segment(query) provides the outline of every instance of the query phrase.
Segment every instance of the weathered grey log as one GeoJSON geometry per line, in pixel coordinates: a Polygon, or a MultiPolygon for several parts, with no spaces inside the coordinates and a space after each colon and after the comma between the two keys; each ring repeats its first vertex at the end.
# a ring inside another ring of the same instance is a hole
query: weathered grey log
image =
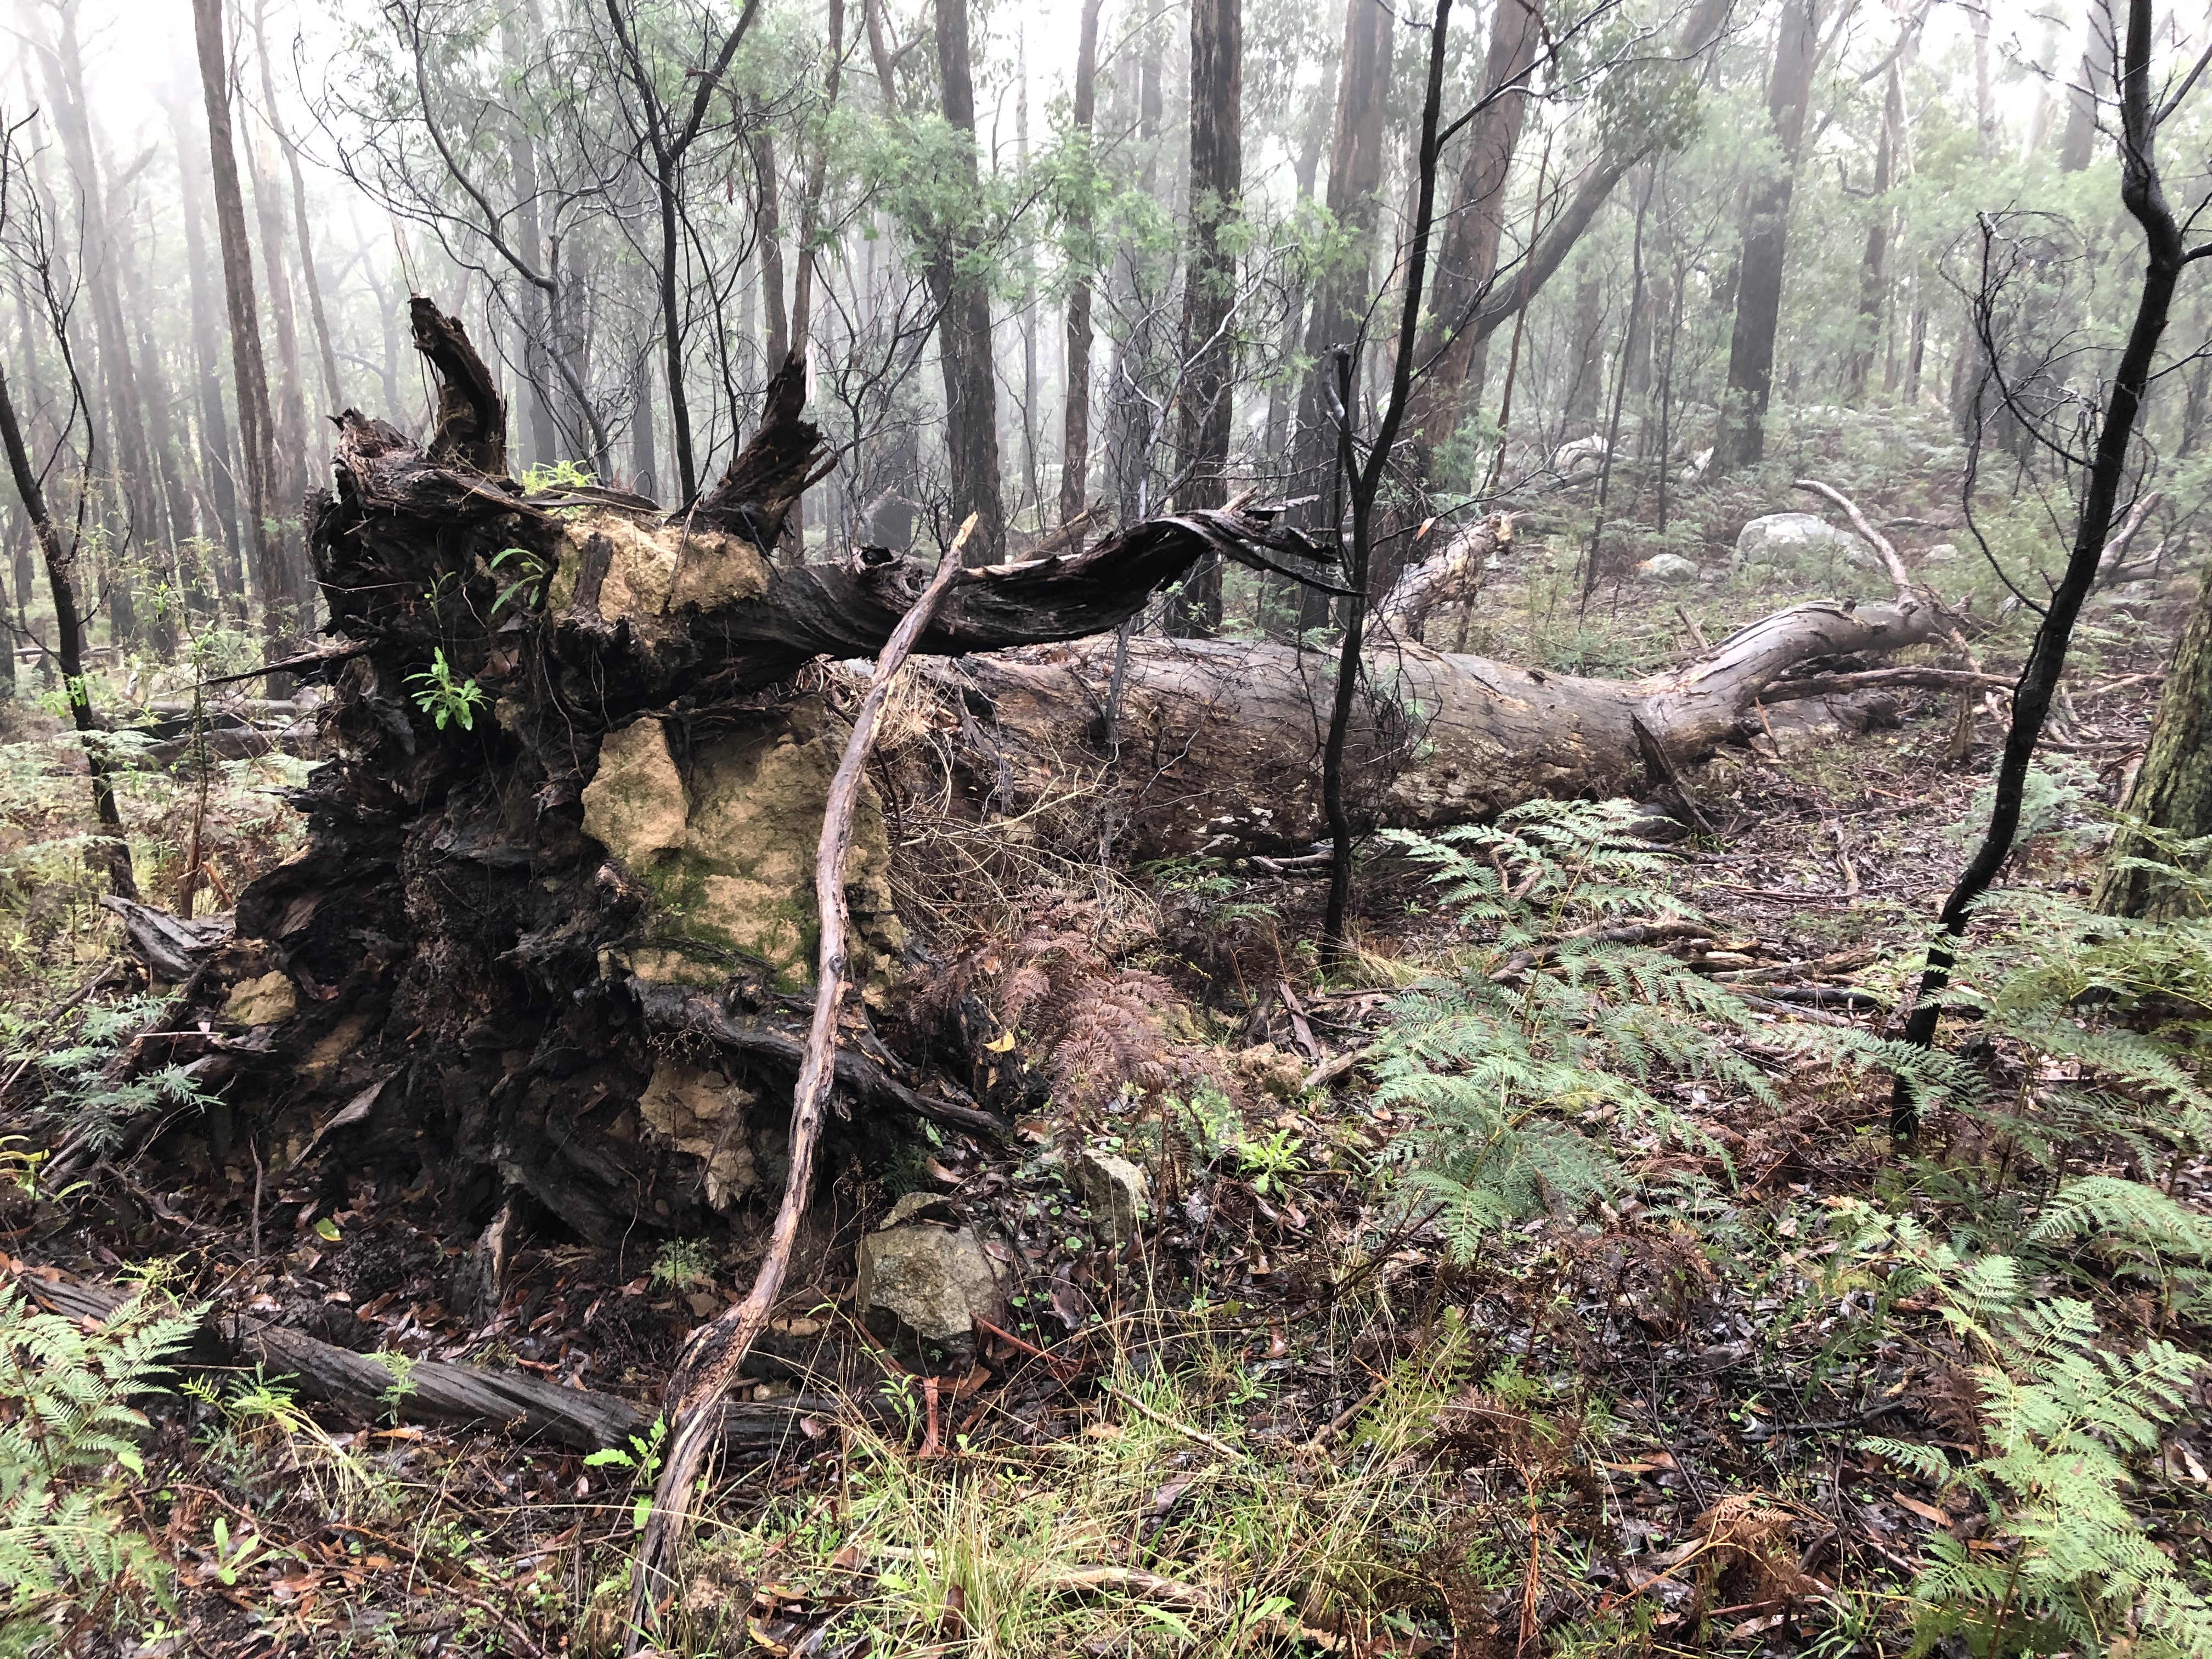
{"type": "MultiPolygon", "coordinates": [[[[645,1407],[617,1395],[561,1385],[527,1374],[426,1359],[398,1368],[249,1315],[222,1311],[208,1316],[197,1334],[190,1361],[201,1366],[258,1364],[269,1376],[291,1379],[302,1396],[372,1419],[388,1414],[410,1421],[493,1431],[589,1450],[626,1445],[650,1433],[654,1413],[645,1407]],[[404,1371],[405,1388],[395,1393],[395,1379],[404,1371]]],[[[842,1409],[835,1400],[797,1395],[769,1402],[724,1402],[720,1436],[726,1449],[756,1451],[771,1449],[800,1435],[802,1417],[833,1418],[842,1409]]],[[[81,1320],[106,1321],[137,1292],[82,1279],[50,1279],[27,1271],[15,1276],[20,1285],[45,1309],[81,1320]]]]}
{"type": "MultiPolygon", "coordinates": [[[[1370,825],[1431,830],[1483,819],[1530,799],[1634,794],[1643,787],[1646,767],[1635,731],[1639,719],[1679,765],[1759,733],[1758,702],[1802,665],[1819,659],[1896,650],[1934,637],[1942,621],[1931,605],[1810,601],[1747,625],[1686,667],[1634,681],[1584,678],[1397,642],[1369,653],[1370,696],[1360,699],[1348,748],[1358,817],[1370,825]]],[[[1106,791],[1122,828],[1116,853],[1127,858],[1301,851],[1326,834],[1316,763],[1328,726],[1331,665],[1322,657],[1262,641],[1132,640],[1119,713],[1119,763],[1110,769],[1093,735],[1115,667],[1112,641],[995,654],[938,669],[942,695],[989,711],[990,768],[1012,793],[1006,811],[1052,797],[1106,791]]]]}
{"type": "Polygon", "coordinates": [[[130,947],[145,963],[155,979],[174,982],[187,981],[211,952],[231,938],[234,920],[228,913],[188,921],[161,909],[110,895],[102,896],[101,904],[121,917],[130,947]]]}

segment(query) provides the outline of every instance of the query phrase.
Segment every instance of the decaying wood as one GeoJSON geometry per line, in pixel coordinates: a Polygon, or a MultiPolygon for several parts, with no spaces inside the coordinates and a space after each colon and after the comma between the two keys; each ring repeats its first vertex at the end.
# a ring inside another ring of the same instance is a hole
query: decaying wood
{"type": "MultiPolygon", "coordinates": [[[[1646,765],[1634,728],[1639,719],[1681,766],[1760,734],[1755,704],[1818,662],[1894,651],[1937,636],[1943,621],[1934,605],[1911,596],[1900,604],[1806,602],[1746,626],[1686,666],[1636,681],[1585,678],[1401,643],[1368,653],[1369,695],[1358,706],[1350,747],[1360,818],[1365,825],[1431,830],[1486,818],[1530,799],[1618,794],[1638,789],[1646,765]]],[[[1109,770],[1092,737],[1113,672],[1114,643],[1097,641],[972,659],[938,671],[945,695],[987,710],[995,773],[1012,784],[1006,811],[1080,790],[1103,792],[1123,828],[1116,845],[1129,858],[1302,851],[1325,835],[1317,778],[1332,680],[1324,659],[1263,641],[1130,641],[1120,718],[1121,763],[1109,770]]],[[[1865,714],[1839,709],[1861,726],[1865,714]]]]}
{"type": "MultiPolygon", "coordinates": [[[[503,1433],[585,1449],[623,1447],[649,1434],[655,1413],[621,1396],[563,1386],[524,1373],[427,1359],[411,1362],[404,1370],[405,1388],[394,1388],[399,1373],[372,1355],[339,1347],[291,1328],[248,1315],[226,1312],[209,1316],[196,1333],[187,1358],[204,1367],[258,1365],[273,1380],[283,1380],[306,1399],[331,1405],[370,1419],[391,1413],[407,1421],[503,1433]]],[[[709,1438],[731,1450],[766,1450],[799,1435],[801,1417],[835,1417],[842,1407],[826,1398],[795,1395],[765,1402],[721,1402],[709,1438]]],[[[16,1282],[44,1309],[78,1319],[106,1321],[138,1292],[79,1278],[48,1278],[33,1269],[15,1274],[16,1282]]]]}
{"type": "Polygon", "coordinates": [[[1424,625],[1437,611],[1446,605],[1471,603],[1480,590],[1489,560],[1512,545],[1515,514],[1500,511],[1450,533],[1429,557],[1407,566],[1371,612],[1369,625],[1370,638],[1381,629],[1407,639],[1419,641],[1424,625]]]}
{"type": "Polygon", "coordinates": [[[779,1297],[811,1194],[814,1165],[838,1048],[837,1027],[849,979],[845,871],[860,795],[880,711],[910,653],[951,591],[979,518],[970,514],[926,587],[883,647],[829,791],[815,868],[815,894],[820,927],[815,1006],[793,1097],[787,1176],[767,1249],[746,1297],[690,1334],[665,1392],[665,1415],[671,1426],[667,1453],[633,1563],[631,1613],[623,1650],[634,1655],[644,1639],[688,1527],[690,1500],[704,1458],[718,1437],[717,1408],[767,1323],[779,1297]]]}

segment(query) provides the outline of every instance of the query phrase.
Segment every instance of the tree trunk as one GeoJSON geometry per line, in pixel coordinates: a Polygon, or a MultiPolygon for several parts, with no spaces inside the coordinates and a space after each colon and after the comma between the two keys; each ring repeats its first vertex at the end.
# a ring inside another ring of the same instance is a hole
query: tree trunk
{"type": "MultiPolygon", "coordinates": [[[[547,349],[547,307],[543,289],[526,280],[522,283],[518,310],[522,335],[523,401],[526,465],[546,465],[565,458],[554,415],[555,396],[547,349]]],[[[520,252],[532,270],[544,271],[545,264],[535,134],[518,111],[507,137],[520,252]]],[[[526,40],[512,11],[501,16],[500,40],[502,66],[509,79],[520,85],[526,72],[526,40]]],[[[533,28],[530,42],[534,48],[538,34],[533,28]]]]}
{"type": "MultiPolygon", "coordinates": [[[[1092,286],[1087,248],[1077,259],[1065,315],[1065,396],[1058,513],[1062,525],[1081,514],[1086,506],[1089,456],[1092,286]]],[[[1083,0],[1078,54],[1071,112],[1073,123],[1087,159],[1094,117],[1098,22],[1103,0],[1083,0]]],[[[1070,227],[1079,238],[1088,236],[1088,211],[1078,210],[1070,227]]]]}
{"type": "Polygon", "coordinates": [[[2079,68],[2079,82],[2070,89],[2068,116],[2061,140],[2059,162],[2062,172],[2069,173],[2087,171],[2095,156],[2098,137],[2097,125],[2100,100],[2112,89],[2116,41],[2110,14],[2101,7],[2086,8],[2087,35],[2079,68]]]}
{"type": "Polygon", "coordinates": [[[267,122],[287,167],[302,283],[307,293],[328,413],[334,414],[345,406],[314,256],[310,218],[298,153],[282,119],[265,30],[265,0],[257,0],[254,24],[259,73],[267,122]]]}
{"type": "Polygon", "coordinates": [[[82,658],[82,618],[79,611],[72,577],[76,550],[66,544],[48,509],[38,470],[31,459],[3,372],[0,372],[0,444],[20,502],[43,556],[54,614],[54,654],[73,723],[83,746],[96,818],[102,832],[95,840],[106,855],[111,892],[127,900],[137,898],[131,852],[122,826],[98,721],[91,708],[82,658]]]}
{"type": "Polygon", "coordinates": [[[1886,79],[1883,112],[1878,137],[1872,186],[1872,199],[1862,266],[1859,305],[1859,335],[1846,367],[1846,395],[1855,402],[1863,396],[1879,340],[1888,289],[1886,259],[1893,210],[1889,199],[1897,143],[1905,114],[1901,77],[1893,64],[1886,79]]]}
{"type": "Polygon", "coordinates": [[[1771,129],[1781,154],[1777,169],[1753,185],[1745,219],[1724,405],[1713,464],[1716,472],[1758,465],[1764,454],[1764,422],[1770,395],[1784,277],[1790,201],[1819,49],[1817,0],[1784,0],[1769,87],[1768,110],[1771,129]]]}
{"type": "MultiPolygon", "coordinates": [[[[81,274],[90,299],[96,365],[123,510],[105,513],[110,529],[108,595],[111,619],[118,644],[137,633],[134,596],[142,584],[120,563],[126,554],[160,549],[171,540],[146,437],[142,400],[123,304],[115,228],[109,223],[83,83],[76,7],[61,7],[58,33],[39,39],[54,117],[79,202],[82,239],[81,274]]],[[[29,15],[42,32],[45,27],[43,8],[33,7],[29,15]]]]}
{"type": "Polygon", "coordinates": [[[1596,426],[1604,389],[1605,349],[1608,330],[1602,284],[1592,275],[1577,283],[1574,298],[1566,388],[1560,432],[1563,437],[1583,435],[1596,426]]]}
{"type": "MultiPolygon", "coordinates": [[[[2148,869],[2124,867],[2124,860],[2151,859],[2156,851],[2142,831],[2148,829],[2164,839],[2189,842],[2212,836],[2212,572],[2200,580],[2199,594],[2172,656],[2145,756],[2123,809],[2123,826],[2116,836],[2096,893],[2095,907],[2107,914],[2159,921],[2203,915],[2203,898],[2187,886],[2148,869]]],[[[2200,854],[2188,860],[2188,867],[2201,875],[2208,862],[2200,854]]]]}
{"type": "Polygon", "coordinates": [[[208,277],[209,267],[200,176],[196,166],[201,146],[193,142],[181,96],[172,94],[166,100],[177,156],[190,295],[194,395],[197,410],[199,467],[214,518],[217,540],[213,563],[217,595],[223,607],[244,616],[246,591],[241,559],[242,543],[229,424],[223,404],[220,377],[220,348],[208,277]]]}
{"type": "Polygon", "coordinates": [[[1431,474],[1437,454],[1451,441],[1473,374],[1481,341],[1464,324],[1491,291],[1503,238],[1508,182],[1533,92],[1528,82],[1542,39],[1543,15],[1535,0],[1500,0],[1493,14],[1483,80],[1483,106],[1470,125],[1453,204],[1440,241],[1430,324],[1417,349],[1419,359],[1431,367],[1416,387],[1408,418],[1409,434],[1424,477],[1431,474]]]}
{"type": "Polygon", "coordinates": [[[288,236],[284,199],[269,164],[268,145],[249,137],[246,146],[248,177],[258,222],[259,246],[276,352],[275,463],[270,486],[277,505],[287,562],[293,559],[294,529],[308,477],[308,433],[298,328],[287,252],[288,236]]]}
{"type": "MultiPolygon", "coordinates": [[[[956,267],[970,239],[965,226],[942,228],[943,240],[932,262],[933,284],[940,308],[939,343],[946,408],[946,441],[951,483],[950,523],[958,524],[972,513],[979,520],[969,549],[969,563],[994,564],[1004,556],[1005,536],[988,287],[978,277],[960,277],[956,267]]],[[[959,179],[970,198],[978,186],[975,111],[968,33],[967,0],[933,0],[944,119],[966,142],[959,147],[959,179]]]]}
{"type": "Polygon", "coordinates": [[[790,356],[792,338],[787,298],[781,216],[781,186],[772,133],[764,117],[756,113],[759,122],[750,143],[756,183],[757,254],[759,284],[767,319],[763,361],[766,374],[774,374],[790,356]]]}
{"type": "MultiPolygon", "coordinates": [[[[1191,217],[1182,319],[1177,451],[1181,483],[1174,499],[1177,511],[1218,507],[1227,500],[1226,472],[1233,425],[1235,357],[1231,325],[1237,270],[1232,235],[1242,191],[1242,0],[1194,0],[1191,13],[1190,183],[1191,217]]],[[[1218,554],[1202,553],[1168,611],[1170,634],[1206,638],[1218,632],[1222,623],[1223,566],[1218,554]]]]}
{"type": "Polygon", "coordinates": [[[222,33],[223,0],[193,0],[196,41],[209,133],[209,146],[229,326],[246,489],[242,506],[246,522],[249,573],[263,609],[264,629],[273,642],[288,640],[297,623],[301,597],[287,551],[275,532],[278,507],[275,487],[275,434],[260,332],[248,235],[231,120],[228,56],[222,33]]]}
{"type": "MultiPolygon", "coordinates": [[[[1316,496],[1316,502],[1304,510],[1304,522],[1336,535],[1340,528],[1341,504],[1335,489],[1337,436],[1330,404],[1329,381],[1333,352],[1352,347],[1368,293],[1383,158],[1382,130],[1389,68],[1390,14],[1380,0],[1347,0],[1325,202],[1331,221],[1340,228],[1346,246],[1338,263],[1318,275],[1308,318],[1304,355],[1310,365],[1302,380],[1291,456],[1292,493],[1316,496]]],[[[1299,593],[1298,631],[1304,635],[1328,623],[1328,598],[1309,586],[1299,593]]]]}

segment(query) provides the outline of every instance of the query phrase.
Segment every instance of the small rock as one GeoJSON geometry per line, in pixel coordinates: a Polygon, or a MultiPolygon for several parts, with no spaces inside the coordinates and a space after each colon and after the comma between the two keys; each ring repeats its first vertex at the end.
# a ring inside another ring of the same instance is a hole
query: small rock
{"type": "Polygon", "coordinates": [[[1639,574],[1649,580],[1668,584],[1696,582],[1700,572],[1695,562],[1680,555],[1662,552],[1640,562],[1636,568],[1639,574]]]}
{"type": "Polygon", "coordinates": [[[1956,563],[1960,556],[1960,550],[1955,544],[1948,543],[1937,543],[1925,549],[1919,556],[1919,564],[1924,568],[1941,568],[1956,563]]]}
{"type": "Polygon", "coordinates": [[[972,1362],[975,1346],[974,1321],[979,1317],[1002,1327],[1007,1323],[1011,1275],[990,1257],[972,1230],[917,1220],[865,1236],[859,1245],[857,1298],[862,1322],[884,1341],[929,1365],[972,1362]]]}
{"type": "Polygon", "coordinates": [[[1105,1224],[1110,1241],[1119,1246],[1135,1236],[1149,1212],[1149,1182],[1145,1171],[1133,1162],[1117,1155],[1085,1150],[1077,1164],[1077,1175],[1089,1207],[1105,1224]]]}
{"type": "Polygon", "coordinates": [[[1593,434],[1560,445],[1552,457],[1552,467],[1565,478],[1594,475],[1601,468],[1610,447],[1602,435],[1593,434]]]}

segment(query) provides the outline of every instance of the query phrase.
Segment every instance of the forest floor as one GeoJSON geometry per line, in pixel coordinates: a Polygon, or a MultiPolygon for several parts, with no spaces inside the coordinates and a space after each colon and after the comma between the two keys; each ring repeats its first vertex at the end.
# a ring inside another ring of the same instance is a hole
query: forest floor
{"type": "MultiPolygon", "coordinates": [[[[933,1190],[995,1240],[1021,1279],[1013,1328],[929,1390],[889,1365],[872,1401],[800,1420],[786,1446],[718,1474],[669,1627],[672,1652],[830,1656],[1328,1652],[1352,1656],[1904,1652],[1936,1539],[1999,1555],[1982,1500],[1860,1443],[1874,1434],[1973,1460],[1989,1450],[1970,1352],[1935,1297],[1890,1292],[1847,1225],[1869,1206],[1940,1227],[1982,1195],[2056,1176],[1969,1115],[1939,1115],[1909,1152],[1890,1140],[1887,1077],[1806,1059],[1792,1033],[1882,1027],[1978,820],[1973,800],[2000,726],[1985,713],[1961,767],[1949,701],[1909,692],[1895,729],[1783,753],[1736,752],[1692,776],[1711,830],[1653,851],[1667,891],[1704,924],[1670,949],[1700,975],[1732,975],[1748,1016],[1730,1040],[1769,1081],[1764,1094],[1682,1076],[1664,1083],[1681,1131],[1612,1137],[1620,1178],[1588,1202],[1553,1191],[1470,1242],[1407,1174],[1420,1124],[1356,1062],[1310,1087],[1314,1071],[1385,1036],[1428,975],[1462,969],[1481,942],[1407,868],[1380,867],[1357,961],[1325,975],[1313,966],[1320,884],[1238,868],[1176,866],[1080,900],[1011,895],[1011,906],[1124,905],[1103,973],[1156,975],[1182,1079],[1172,1089],[1049,1110],[1000,1147],[947,1134],[895,1170],[833,1167],[757,1397],[813,1378],[807,1347],[854,1348],[852,1245],[903,1190],[933,1190]],[[1131,1239],[1085,1206],[1073,1164],[1085,1147],[1124,1153],[1147,1170],[1151,1216],[1131,1239]]],[[[373,1422],[310,1415],[274,1376],[250,1376],[146,1402],[154,1432],[131,1498],[179,1591],[115,1652],[223,1656],[610,1652],[651,1443],[611,1458],[409,1423],[400,1368],[390,1415],[373,1422]]],[[[362,1349],[514,1367],[651,1403],[685,1332],[749,1284],[757,1233],[602,1249],[532,1237],[511,1261],[496,1313],[471,1322],[453,1285],[473,1239],[429,1191],[325,1180],[170,1186],[154,1206],[112,1190],[14,1216],[10,1266],[100,1277],[166,1257],[174,1289],[362,1349]]],[[[2013,884],[2086,893],[2109,808],[2154,706],[2164,626],[2106,629],[2077,666],[2013,884]]],[[[1686,646],[1672,606],[1635,587],[1601,619],[1561,625],[1556,594],[1534,570],[1502,581],[1476,647],[1601,672],[1659,666],[1686,646]]],[[[18,927],[11,1048],[115,945],[97,915],[31,896],[18,927]]],[[[2195,1407],[2159,1437],[2145,1501],[2177,1559],[2212,1552],[2212,1434],[2200,1376],[2195,1407]]],[[[283,814],[251,790],[281,780],[240,762],[216,803],[232,884],[284,849],[283,814]]],[[[2069,1144],[2060,1172],[2148,1176],[2185,1206],[2212,1210],[2212,1161],[2191,1155],[2146,1170],[2142,1150],[2112,1139],[2069,1144]]],[[[2203,1340],[2156,1285],[2085,1271],[2074,1279],[2110,1329],[2203,1340]]],[[[1775,597],[1735,583],[1686,596],[1715,634],[1775,597]]],[[[175,793],[140,799],[137,823],[178,823],[175,793]]],[[[17,846],[53,842],[19,788],[17,846]]]]}

